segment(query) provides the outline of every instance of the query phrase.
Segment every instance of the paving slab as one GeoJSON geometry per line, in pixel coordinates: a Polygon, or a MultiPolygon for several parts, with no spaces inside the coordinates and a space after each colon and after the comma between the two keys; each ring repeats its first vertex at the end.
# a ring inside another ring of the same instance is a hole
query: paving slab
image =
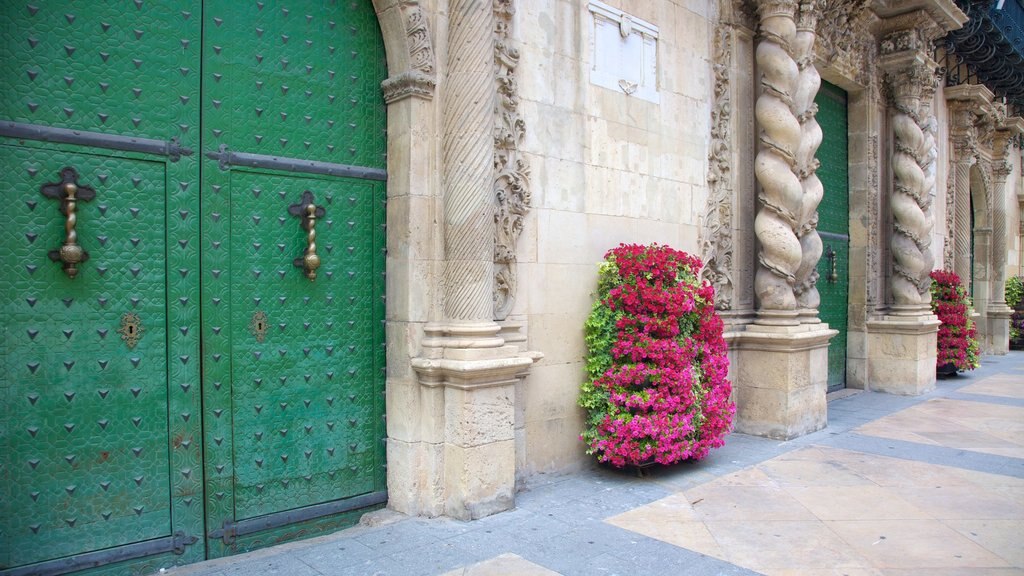
{"type": "Polygon", "coordinates": [[[394,513],[375,514],[359,526],[334,534],[163,572],[175,576],[366,575],[485,576],[516,573],[524,576],[650,574],[808,576],[829,575],[866,576],[1010,576],[1024,573],[1024,352],[983,358],[980,369],[938,382],[935,390],[913,398],[850,390],[830,398],[828,428],[787,442],[734,434],[705,460],[649,469],[644,475],[594,465],[573,473],[540,475],[528,480],[516,498],[517,509],[469,523],[445,518],[410,518],[394,513]]]}

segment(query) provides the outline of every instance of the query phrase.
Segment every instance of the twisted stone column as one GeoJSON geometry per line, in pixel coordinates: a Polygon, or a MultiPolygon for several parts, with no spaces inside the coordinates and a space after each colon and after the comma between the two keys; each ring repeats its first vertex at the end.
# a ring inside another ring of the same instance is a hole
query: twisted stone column
{"type": "Polygon", "coordinates": [[[805,0],[801,3],[793,53],[796,58],[799,71],[792,109],[801,124],[801,137],[796,156],[796,172],[802,187],[802,201],[796,231],[801,247],[801,261],[795,275],[794,289],[802,322],[818,322],[817,311],[820,305],[820,296],[816,286],[818,275],[817,266],[823,251],[823,245],[816,229],[818,218],[817,208],[823,198],[824,188],[816,173],[819,163],[815,155],[822,141],[822,131],[816,119],[817,107],[814,101],[822,80],[814,65],[816,30],[818,11],[815,0],[805,0]]]}
{"type": "Polygon", "coordinates": [[[755,281],[755,290],[759,303],[758,322],[769,324],[797,324],[797,304],[793,285],[802,260],[802,246],[794,230],[804,210],[802,182],[793,171],[802,135],[801,123],[791,108],[798,81],[799,69],[792,55],[796,34],[795,15],[797,3],[793,0],[761,0],[758,5],[761,22],[761,39],[756,49],[756,61],[761,74],[761,91],[755,106],[755,116],[761,128],[759,148],[755,161],[755,175],[761,187],[758,198],[760,206],[754,222],[755,234],[760,244],[755,281]]]}
{"type": "Polygon", "coordinates": [[[895,179],[890,204],[894,222],[891,245],[893,259],[892,290],[896,312],[915,315],[929,313],[931,274],[934,261],[930,248],[933,223],[931,200],[935,184],[935,159],[937,155],[934,135],[935,121],[931,113],[931,97],[934,93],[936,80],[932,72],[934,66],[924,55],[915,54],[887,70],[886,78],[892,99],[893,115],[892,122],[895,139],[892,166],[895,179]]]}
{"type": "Polygon", "coordinates": [[[451,0],[449,14],[448,69],[444,91],[442,152],[445,230],[444,319],[461,323],[490,322],[492,318],[492,299],[494,232],[494,203],[492,192],[494,177],[493,155],[494,87],[494,18],[491,3],[474,0],[451,0]]]}

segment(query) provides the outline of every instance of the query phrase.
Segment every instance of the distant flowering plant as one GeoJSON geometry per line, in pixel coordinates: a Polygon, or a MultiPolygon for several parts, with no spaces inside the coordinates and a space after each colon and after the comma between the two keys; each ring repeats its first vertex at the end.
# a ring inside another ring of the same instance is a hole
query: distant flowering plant
{"type": "Polygon", "coordinates": [[[932,310],[942,323],[939,329],[937,341],[937,366],[952,364],[958,371],[976,369],[980,364],[980,347],[977,338],[976,326],[969,316],[969,299],[958,275],[951,271],[935,270],[930,275],[933,281],[931,288],[932,310]]]}
{"type": "Polygon", "coordinates": [[[722,446],[731,427],[735,406],[730,398],[731,386],[727,379],[728,363],[722,323],[714,309],[714,288],[697,280],[701,260],[665,245],[621,245],[608,252],[599,270],[598,298],[585,325],[588,380],[582,385],[578,403],[588,411],[586,427],[580,438],[587,444],[587,453],[616,467],[654,462],[665,464],[705,457],[711,449],[722,446]]]}

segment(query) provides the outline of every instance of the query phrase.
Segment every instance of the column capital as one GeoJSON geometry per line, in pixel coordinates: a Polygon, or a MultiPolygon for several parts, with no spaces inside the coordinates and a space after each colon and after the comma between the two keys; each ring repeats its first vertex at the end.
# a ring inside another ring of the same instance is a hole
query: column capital
{"type": "Polygon", "coordinates": [[[922,51],[908,51],[894,52],[881,57],[879,63],[885,75],[887,91],[892,104],[899,106],[913,105],[933,94],[938,86],[937,63],[922,51]]]}
{"type": "Polygon", "coordinates": [[[757,0],[757,10],[759,19],[764,20],[775,17],[795,18],[799,4],[797,0],[757,0]]]}

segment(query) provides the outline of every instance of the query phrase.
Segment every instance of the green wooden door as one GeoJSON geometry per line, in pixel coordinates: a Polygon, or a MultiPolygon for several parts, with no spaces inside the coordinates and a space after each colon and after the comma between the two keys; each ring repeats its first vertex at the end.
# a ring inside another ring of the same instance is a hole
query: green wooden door
{"type": "Polygon", "coordinates": [[[819,206],[818,232],[824,245],[824,253],[818,265],[819,277],[817,287],[821,296],[820,319],[839,332],[829,343],[828,390],[834,390],[845,386],[847,345],[849,269],[849,213],[847,96],[843,90],[823,81],[815,101],[819,107],[817,118],[823,133],[823,140],[817,154],[821,164],[817,173],[824,186],[824,197],[819,206]]]}
{"type": "Polygon", "coordinates": [[[384,108],[379,87],[386,71],[382,44],[372,4],[109,1],[19,3],[1,0],[3,94],[0,98],[0,194],[6,208],[0,216],[0,395],[0,574],[59,573],[98,565],[113,573],[141,572],[240,551],[350,523],[361,509],[384,502],[383,386],[384,108]],[[89,256],[74,267],[49,257],[73,239],[89,256]],[[321,262],[314,281],[293,261],[306,255],[312,242],[321,262]],[[68,182],[78,186],[73,209],[60,196],[68,182]],[[302,210],[312,201],[314,224],[302,210]]]}
{"type": "Polygon", "coordinates": [[[184,152],[199,148],[199,34],[198,5],[115,2],[1,2],[0,102],[0,280],[0,574],[54,573],[117,562],[119,570],[145,572],[170,563],[196,561],[204,558],[198,324],[198,161],[184,152]],[[75,266],[50,257],[73,240],[89,257],[75,266]],[[74,184],[75,202],[66,202],[67,184],[74,184]]]}
{"type": "Polygon", "coordinates": [[[235,553],[354,521],[359,510],[385,502],[383,378],[385,110],[379,87],[386,73],[381,36],[371,2],[332,4],[243,3],[222,0],[205,2],[203,145],[203,284],[207,519],[210,556],[235,553]],[[313,244],[321,265],[310,273],[301,263],[313,244]]]}

